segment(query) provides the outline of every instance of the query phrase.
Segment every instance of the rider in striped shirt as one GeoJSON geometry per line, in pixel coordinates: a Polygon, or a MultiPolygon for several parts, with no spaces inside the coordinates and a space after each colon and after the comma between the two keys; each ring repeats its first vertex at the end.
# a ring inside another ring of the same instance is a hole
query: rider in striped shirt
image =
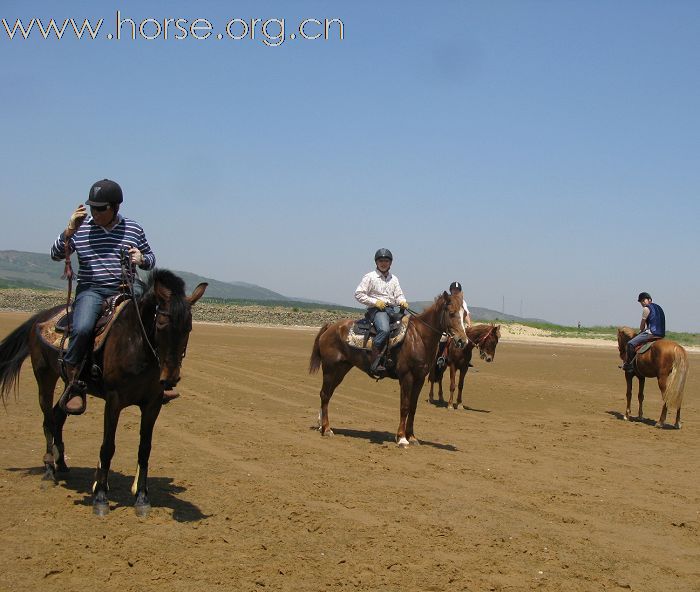
{"type": "MultiPolygon", "coordinates": [[[[90,208],[90,217],[83,203],[71,215],[67,228],[56,240],[51,249],[51,258],[57,261],[65,258],[67,241],[69,253],[77,253],[79,265],[69,344],[64,358],[67,374],[67,391],[61,399],[66,412],[80,415],[85,409],[85,387],[78,380],[86,355],[91,344],[95,324],[101,313],[103,301],[119,292],[121,281],[121,252],[128,251],[131,262],[146,271],[155,267],[155,256],[151,249],[141,226],[118,212],[123,199],[122,190],[116,182],[105,179],[97,182],[91,187],[87,204],[90,208]]],[[[135,290],[139,282],[134,283],[135,290]]]]}

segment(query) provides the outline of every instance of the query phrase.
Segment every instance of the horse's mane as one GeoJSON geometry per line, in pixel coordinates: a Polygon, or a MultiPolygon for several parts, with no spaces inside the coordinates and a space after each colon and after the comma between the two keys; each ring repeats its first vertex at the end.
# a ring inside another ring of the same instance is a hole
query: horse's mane
{"type": "MultiPolygon", "coordinates": [[[[494,325],[492,324],[479,324],[473,326],[469,329],[467,329],[467,333],[472,333],[477,340],[483,337],[487,333],[493,329],[494,325]]],[[[469,338],[472,338],[471,334],[469,338]]]]}
{"type": "Polygon", "coordinates": [[[626,336],[629,340],[630,339],[635,336],[636,332],[635,330],[631,328],[626,326],[621,326],[623,327],[618,327],[618,335],[626,336]]]}
{"type": "Polygon", "coordinates": [[[171,297],[169,301],[169,313],[173,322],[176,326],[180,325],[187,314],[189,309],[185,291],[185,284],[184,280],[169,270],[155,268],[148,278],[147,287],[142,300],[146,302],[156,302],[156,297],[154,287],[157,283],[160,287],[169,291],[171,297]]]}

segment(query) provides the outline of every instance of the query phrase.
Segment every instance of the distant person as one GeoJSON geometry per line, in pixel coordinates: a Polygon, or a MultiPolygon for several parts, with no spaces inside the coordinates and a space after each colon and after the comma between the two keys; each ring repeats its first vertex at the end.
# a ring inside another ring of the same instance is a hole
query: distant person
{"type": "MultiPolygon", "coordinates": [[[[439,344],[437,362],[438,368],[442,368],[446,365],[447,359],[447,355],[446,348],[448,340],[447,334],[443,334],[440,340],[439,344]]],[[[463,298],[463,310],[464,320],[467,328],[471,328],[472,322],[470,312],[465,298],[463,298]]],[[[457,281],[455,281],[450,284],[449,289],[451,295],[454,296],[464,291],[463,290],[461,283],[457,281]]],[[[469,366],[473,367],[470,361],[469,366]]]]}
{"type": "MultiPolygon", "coordinates": [[[[71,215],[67,227],[54,242],[50,252],[52,259],[57,261],[66,258],[66,242],[70,253],[77,253],[79,266],[76,293],[73,305],[70,339],[64,359],[66,370],[66,389],[59,400],[67,413],[77,415],[85,412],[85,386],[79,378],[88,350],[91,346],[94,327],[101,313],[103,301],[119,292],[121,281],[121,252],[128,251],[131,263],[149,271],[155,266],[156,258],[149,245],[142,227],[132,220],[121,215],[119,211],[123,198],[122,188],[114,181],[104,179],[93,184],[89,192],[89,199],[85,202],[90,208],[90,217],[84,204],[80,204],[71,215]]],[[[142,283],[136,282],[134,286],[136,292],[143,292],[142,283]]]]}
{"type": "Polygon", "coordinates": [[[577,327],[578,326],[579,331],[581,327],[581,324],[579,320],[577,327]]]}
{"type": "Polygon", "coordinates": [[[640,332],[627,343],[627,357],[625,363],[620,367],[626,372],[633,372],[634,368],[632,363],[635,355],[635,351],[636,347],[655,338],[663,338],[665,335],[665,315],[663,310],[660,305],[653,303],[650,294],[646,292],[641,292],[638,297],[638,301],[642,307],[642,317],[640,325],[640,332]]]}
{"type": "Polygon", "coordinates": [[[385,367],[380,364],[383,350],[389,336],[390,324],[390,313],[397,314],[397,306],[403,311],[409,307],[400,286],[398,277],[392,274],[390,270],[393,260],[393,255],[388,249],[382,248],[375,252],[376,269],[366,274],[362,279],[355,292],[355,297],[357,301],[368,307],[368,316],[375,326],[377,333],[373,341],[370,360],[370,373],[375,376],[383,376],[386,371],[385,367]]]}

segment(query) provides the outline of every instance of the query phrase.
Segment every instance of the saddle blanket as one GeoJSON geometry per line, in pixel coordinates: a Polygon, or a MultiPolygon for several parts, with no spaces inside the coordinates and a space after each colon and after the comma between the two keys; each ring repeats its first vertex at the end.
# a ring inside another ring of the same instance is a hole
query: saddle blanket
{"type": "MultiPolygon", "coordinates": [[[[65,309],[62,309],[46,321],[38,325],[37,328],[39,335],[43,342],[52,347],[60,349],[64,334],[56,329],[58,322],[65,314],[65,309]]],[[[95,336],[93,350],[95,353],[102,347],[111,328],[115,320],[120,314],[129,300],[125,300],[117,305],[109,321],[103,326],[101,331],[95,336]]],[[[67,347],[70,337],[66,336],[64,347],[67,347]]]]}
{"type": "MultiPolygon", "coordinates": [[[[368,337],[366,333],[359,333],[355,332],[355,324],[353,324],[349,331],[346,343],[351,347],[360,349],[371,350],[373,342],[373,336],[368,337]]],[[[405,337],[408,323],[410,316],[404,316],[398,325],[398,329],[390,334],[389,343],[388,342],[389,348],[393,348],[400,344],[405,337]]]]}

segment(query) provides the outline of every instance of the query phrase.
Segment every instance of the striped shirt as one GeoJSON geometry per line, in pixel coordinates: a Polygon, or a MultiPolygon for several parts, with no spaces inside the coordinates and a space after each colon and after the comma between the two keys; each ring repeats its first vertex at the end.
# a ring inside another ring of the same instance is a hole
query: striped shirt
{"type": "MultiPolygon", "coordinates": [[[[148,243],[142,227],[134,221],[117,214],[118,220],[113,229],[107,230],[97,224],[89,216],[69,240],[69,253],[77,253],[79,265],[77,280],[80,287],[85,288],[97,287],[118,290],[121,282],[121,271],[120,252],[134,246],[144,255],[144,263],[140,267],[145,270],[153,269],[156,259],[148,243]]],[[[62,232],[51,247],[50,256],[56,261],[65,259],[65,236],[62,232]]]]}

